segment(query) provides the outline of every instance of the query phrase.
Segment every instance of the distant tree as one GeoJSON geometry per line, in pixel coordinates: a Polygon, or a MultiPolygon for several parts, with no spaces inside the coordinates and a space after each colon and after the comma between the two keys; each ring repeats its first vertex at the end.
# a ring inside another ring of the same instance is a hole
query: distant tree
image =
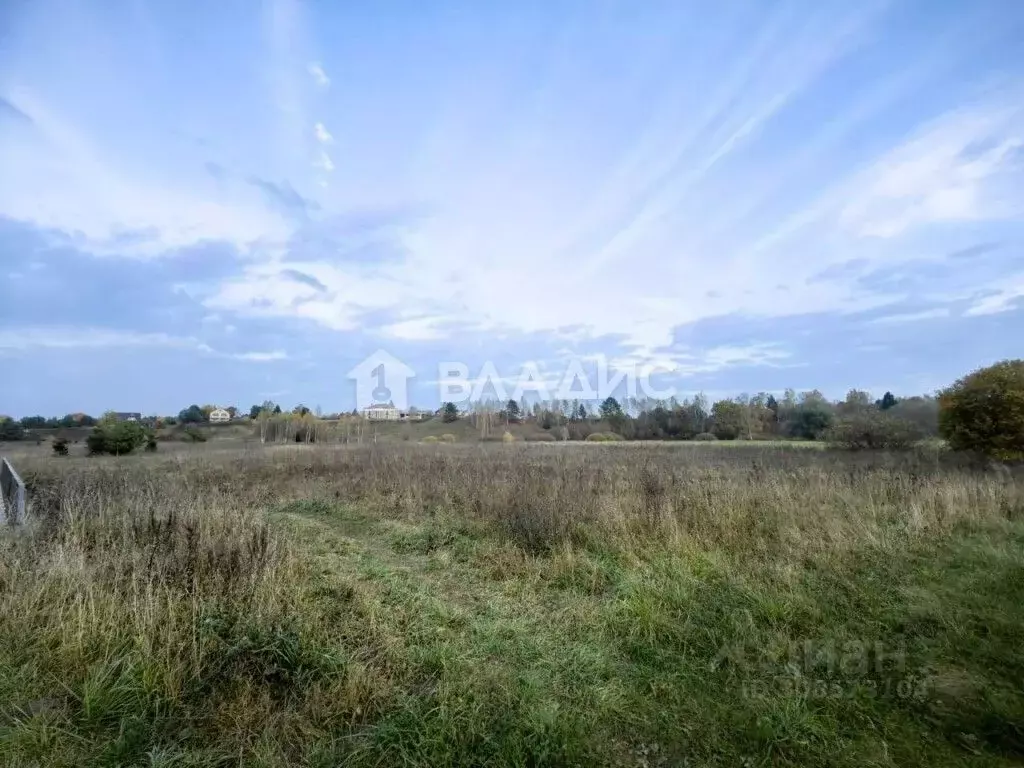
{"type": "Polygon", "coordinates": [[[260,405],[255,404],[250,407],[249,415],[250,419],[254,420],[258,418],[262,408],[260,405]]]}
{"type": "Polygon", "coordinates": [[[294,415],[305,416],[311,413],[310,409],[301,403],[291,410],[294,415]]]}
{"type": "Polygon", "coordinates": [[[744,404],[730,400],[719,400],[713,404],[711,413],[712,425],[712,433],[719,439],[735,439],[746,431],[746,408],[744,404]]]}
{"type": "Polygon", "coordinates": [[[150,436],[146,429],[136,421],[113,422],[101,420],[100,424],[90,433],[86,440],[88,449],[91,455],[105,454],[126,455],[145,444],[149,440],[150,436]]]}
{"type": "Polygon", "coordinates": [[[852,389],[847,392],[845,399],[839,405],[837,409],[840,414],[845,415],[850,415],[865,411],[872,407],[871,395],[863,390],[852,389]]]}
{"type": "Polygon", "coordinates": [[[585,406],[583,403],[579,403],[577,410],[577,416],[578,420],[583,421],[588,418],[588,414],[585,406]]]}
{"type": "Polygon", "coordinates": [[[47,425],[47,419],[41,415],[24,417],[20,421],[22,427],[26,429],[42,428],[47,425]]]}
{"type": "Polygon", "coordinates": [[[0,441],[17,441],[24,438],[24,429],[20,423],[6,416],[0,416],[0,441]]]}
{"type": "Polygon", "coordinates": [[[183,424],[192,424],[204,422],[206,420],[206,416],[201,408],[198,405],[194,404],[179,412],[178,417],[178,421],[183,424]]]}
{"type": "Polygon", "coordinates": [[[226,408],[229,413],[232,419],[234,419],[238,412],[238,408],[233,405],[226,408]]]}
{"type": "Polygon", "coordinates": [[[936,397],[926,396],[913,396],[900,399],[892,406],[884,411],[887,414],[913,423],[927,436],[938,436],[938,421],[939,405],[936,397]]]}
{"type": "Polygon", "coordinates": [[[518,423],[521,419],[522,416],[518,402],[511,398],[506,405],[505,412],[507,421],[510,423],[518,423]]]}
{"type": "Polygon", "coordinates": [[[204,404],[201,409],[203,416],[203,421],[208,420],[210,413],[218,408],[213,404],[204,404]]]}
{"type": "Polygon", "coordinates": [[[442,407],[442,422],[449,423],[456,421],[458,418],[458,410],[455,404],[449,401],[444,403],[442,407]]]}
{"type": "Polygon", "coordinates": [[[939,432],[954,450],[972,451],[991,458],[1004,461],[1024,459],[1024,360],[1006,360],[978,370],[958,380],[939,394],[939,432]]]}
{"type": "Polygon", "coordinates": [[[876,406],[881,410],[885,411],[893,407],[898,403],[897,399],[890,391],[886,391],[882,398],[876,402],[876,406]]]}
{"type": "Polygon", "coordinates": [[[599,409],[602,419],[610,421],[623,417],[623,411],[618,401],[613,397],[608,396],[600,405],[599,409]]]}
{"type": "Polygon", "coordinates": [[[275,415],[280,415],[282,412],[280,405],[274,405],[274,407],[272,413],[275,415]]]}
{"type": "Polygon", "coordinates": [[[816,440],[822,437],[831,425],[833,421],[833,413],[826,403],[814,400],[802,403],[795,408],[788,423],[788,432],[790,436],[803,439],[816,440]]]}
{"type": "Polygon", "coordinates": [[[913,423],[872,408],[855,413],[839,417],[825,433],[824,437],[832,446],[848,450],[884,449],[889,450],[907,450],[923,437],[922,431],[913,423]]]}

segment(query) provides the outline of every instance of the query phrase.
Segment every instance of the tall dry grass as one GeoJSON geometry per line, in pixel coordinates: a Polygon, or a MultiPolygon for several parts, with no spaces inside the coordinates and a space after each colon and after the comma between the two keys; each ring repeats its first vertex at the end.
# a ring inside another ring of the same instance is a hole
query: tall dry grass
{"type": "MultiPolygon", "coordinates": [[[[272,512],[296,501],[356,509],[372,519],[419,524],[468,524],[560,573],[594,566],[581,551],[656,563],[654,553],[713,552],[754,573],[827,565],[864,550],[896,555],[926,542],[1007,529],[1024,519],[1024,486],[1020,473],[982,471],[940,454],[849,455],[770,448],[720,451],[692,447],[438,446],[399,445],[361,448],[298,446],[194,458],[56,459],[26,461],[19,468],[30,489],[32,524],[0,535],[0,756],[9,764],[210,764],[336,764],[339,747],[420,689],[422,672],[375,609],[323,579],[303,549],[272,523],[272,512]]],[[[605,631],[631,637],[637,626],[671,627],[644,595],[633,605],[617,605],[605,631]]],[[[633,642],[656,643],[678,630],[652,632],[633,642]]],[[[373,763],[375,753],[363,744],[360,760],[373,763]]],[[[673,579],[661,574],[658,589],[673,589],[673,579]]]]}

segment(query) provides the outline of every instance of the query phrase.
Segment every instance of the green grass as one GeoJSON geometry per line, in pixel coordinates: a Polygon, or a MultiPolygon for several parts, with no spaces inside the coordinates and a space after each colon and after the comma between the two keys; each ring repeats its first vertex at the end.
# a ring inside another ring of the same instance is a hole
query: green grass
{"type": "Polygon", "coordinates": [[[0,542],[0,762],[4,765],[636,765],[1017,765],[1024,753],[1024,504],[1018,479],[888,457],[850,459],[766,449],[754,463],[717,452],[654,451],[615,445],[516,449],[300,452],[188,467],[187,482],[168,463],[100,460],[54,475],[51,465],[27,468],[40,524],[0,542]]]}

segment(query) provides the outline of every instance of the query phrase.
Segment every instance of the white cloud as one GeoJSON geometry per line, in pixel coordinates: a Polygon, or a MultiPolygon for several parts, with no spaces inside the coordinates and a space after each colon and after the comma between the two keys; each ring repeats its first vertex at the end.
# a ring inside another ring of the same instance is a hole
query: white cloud
{"type": "Polygon", "coordinates": [[[988,295],[978,301],[965,312],[965,316],[978,316],[995,314],[1011,310],[1020,298],[1024,297],[1024,273],[1018,273],[990,286],[988,295]]]}
{"type": "Polygon", "coordinates": [[[896,324],[946,318],[950,316],[950,312],[948,308],[936,308],[917,312],[893,314],[875,318],[869,322],[872,324],[896,324]]]}
{"type": "Polygon", "coordinates": [[[90,328],[59,326],[43,326],[0,330],[0,351],[19,352],[41,349],[92,349],[137,347],[190,350],[200,353],[243,361],[261,362],[287,359],[286,353],[280,351],[231,353],[218,351],[199,339],[193,337],[177,336],[165,333],[152,333],[103,328],[90,328]]]}
{"type": "Polygon", "coordinates": [[[256,362],[267,362],[278,361],[288,359],[287,353],[280,351],[274,351],[270,352],[257,352],[235,353],[227,355],[232,359],[243,361],[256,362]]]}
{"type": "Polygon", "coordinates": [[[1018,198],[1006,199],[1007,186],[1024,184],[1024,171],[1016,154],[1024,147],[1024,110],[1017,106],[992,105],[955,111],[930,125],[918,136],[889,153],[866,170],[850,191],[851,199],[841,212],[840,223],[858,234],[881,237],[895,237],[913,228],[935,223],[963,222],[1016,217],[1024,211],[1018,198]]]}
{"type": "Polygon", "coordinates": [[[93,252],[156,257],[203,241],[228,242],[243,250],[259,239],[281,240],[287,236],[292,226],[263,202],[255,189],[225,198],[211,178],[198,184],[194,179],[187,183],[159,174],[131,173],[110,159],[114,149],[107,153],[69,121],[29,91],[21,90],[6,96],[34,120],[34,133],[0,138],[0,215],[73,235],[76,245],[93,252]]]}
{"type": "Polygon", "coordinates": [[[332,160],[326,151],[320,150],[317,159],[313,162],[314,167],[329,173],[333,171],[335,167],[332,160]]]}
{"type": "Polygon", "coordinates": [[[312,62],[308,64],[307,70],[317,85],[321,87],[326,87],[330,85],[330,80],[322,66],[322,65],[316,62],[312,62]]]}
{"type": "Polygon", "coordinates": [[[314,133],[317,140],[322,144],[329,144],[333,143],[333,137],[322,122],[317,122],[314,127],[314,133]]]}

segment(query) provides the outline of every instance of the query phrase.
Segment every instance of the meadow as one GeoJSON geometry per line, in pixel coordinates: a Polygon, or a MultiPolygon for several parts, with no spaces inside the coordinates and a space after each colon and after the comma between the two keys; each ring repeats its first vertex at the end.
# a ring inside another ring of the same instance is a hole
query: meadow
{"type": "Polygon", "coordinates": [[[57,457],[26,449],[17,464],[29,488],[32,522],[0,533],[0,762],[3,766],[338,766],[503,765],[507,766],[1020,765],[1024,753],[1024,472],[975,466],[942,451],[840,453],[779,445],[623,444],[395,444],[351,446],[301,445],[211,447],[124,457],[57,457]]]}

